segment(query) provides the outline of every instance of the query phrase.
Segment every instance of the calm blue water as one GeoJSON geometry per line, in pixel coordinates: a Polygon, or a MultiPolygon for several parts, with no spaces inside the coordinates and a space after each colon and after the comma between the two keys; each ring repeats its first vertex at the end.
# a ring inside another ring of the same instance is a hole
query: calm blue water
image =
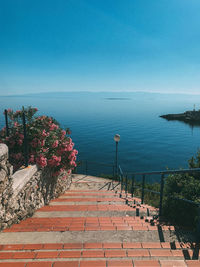
{"type": "MultiPolygon", "coordinates": [[[[168,95],[140,93],[85,93],[80,94],[74,93],[51,94],[20,97],[1,97],[0,102],[0,115],[5,108],[19,109],[22,105],[27,106],[31,105],[39,109],[39,114],[44,114],[52,116],[60,122],[63,127],[69,127],[72,132],[71,136],[79,153],[79,159],[86,159],[90,161],[95,161],[107,163],[113,163],[115,159],[115,143],[113,139],[114,134],[118,133],[121,137],[119,145],[119,162],[124,171],[137,171],[158,170],[180,168],[186,168],[188,159],[195,155],[200,145],[200,127],[192,127],[182,122],[164,120],[158,116],[162,114],[182,112],[193,109],[194,104],[200,109],[200,96],[168,95]],[[126,99],[117,99],[122,96],[126,99]]],[[[103,172],[108,172],[107,168],[102,171],[97,167],[90,165],[88,171],[92,173],[103,172]]],[[[2,114],[0,117],[0,127],[4,126],[4,118],[2,114]]]]}

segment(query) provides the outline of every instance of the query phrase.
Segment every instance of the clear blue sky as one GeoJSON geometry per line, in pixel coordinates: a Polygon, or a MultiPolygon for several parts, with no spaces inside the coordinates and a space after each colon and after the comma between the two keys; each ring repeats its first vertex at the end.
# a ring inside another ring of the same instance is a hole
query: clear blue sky
{"type": "Polygon", "coordinates": [[[195,0],[0,0],[0,94],[18,94],[34,92],[63,91],[150,91],[200,93],[200,0],[195,0]]]}

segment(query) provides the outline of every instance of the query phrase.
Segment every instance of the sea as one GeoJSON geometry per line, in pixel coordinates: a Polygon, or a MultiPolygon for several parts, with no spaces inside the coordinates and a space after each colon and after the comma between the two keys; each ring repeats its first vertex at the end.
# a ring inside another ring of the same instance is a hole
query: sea
{"type": "MultiPolygon", "coordinates": [[[[54,117],[64,129],[69,127],[71,131],[71,137],[78,152],[78,161],[87,161],[87,170],[89,174],[97,175],[106,174],[112,174],[114,168],[107,165],[115,165],[116,149],[116,144],[114,140],[114,135],[119,133],[120,139],[118,146],[118,161],[124,173],[129,173],[151,171],[157,171],[169,169],[183,169],[188,167],[188,160],[193,156],[195,156],[200,147],[200,125],[193,125],[178,121],[168,121],[158,116],[171,113],[181,113],[189,110],[200,109],[200,95],[150,93],[142,92],[58,92],[52,93],[31,94],[14,96],[2,96],[0,99],[0,127],[2,128],[5,124],[5,119],[3,113],[4,109],[10,108],[14,110],[30,106],[39,108],[38,115],[46,115],[54,117]]],[[[76,171],[81,172],[85,172],[85,166],[83,165],[76,171]]],[[[154,176],[153,180],[158,179],[154,176]]]]}

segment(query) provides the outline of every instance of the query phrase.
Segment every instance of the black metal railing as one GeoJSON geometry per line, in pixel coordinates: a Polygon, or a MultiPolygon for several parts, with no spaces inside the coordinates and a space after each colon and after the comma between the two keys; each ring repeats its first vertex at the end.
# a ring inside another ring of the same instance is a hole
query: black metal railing
{"type": "MultiPolygon", "coordinates": [[[[128,180],[127,178],[130,174],[131,176],[131,185],[130,189],[132,197],[134,196],[134,189],[137,189],[136,188],[141,190],[141,204],[145,203],[144,202],[145,192],[149,192],[160,196],[159,203],[159,211],[158,215],[160,219],[162,217],[163,203],[164,187],[165,183],[165,179],[168,175],[172,174],[187,174],[191,173],[193,174],[199,172],[200,174],[200,168],[196,168],[194,169],[174,170],[159,171],[143,172],[135,172],[131,173],[131,172],[125,174],[124,176],[122,171],[119,172],[123,175],[120,179],[121,187],[121,192],[125,186],[125,192],[127,193],[128,184],[128,180]],[[147,174],[148,176],[155,175],[160,175],[160,190],[159,192],[157,191],[145,188],[146,182],[146,178],[147,174]],[[138,176],[142,177],[141,182],[141,187],[140,185],[136,185],[136,176],[138,176]]],[[[200,238],[200,202],[197,202],[183,198],[176,197],[172,196],[167,196],[172,199],[185,202],[185,203],[189,203],[197,207],[198,209],[197,229],[197,233],[199,240],[200,238]]],[[[119,170],[121,170],[121,168],[119,165],[119,170]]],[[[130,178],[129,181],[130,183],[130,178]]]]}
{"type": "MultiPolygon", "coordinates": [[[[131,191],[132,197],[134,194],[134,189],[136,188],[141,190],[141,204],[145,203],[144,202],[145,191],[146,192],[150,192],[155,194],[160,195],[159,208],[159,216],[163,215],[162,214],[162,207],[164,188],[164,184],[166,176],[166,175],[173,174],[174,174],[195,173],[200,172],[200,168],[194,168],[194,169],[174,170],[161,171],[141,172],[136,172],[130,173],[132,172],[126,173],[126,178],[121,180],[123,180],[122,187],[124,187],[124,183],[126,188],[127,188],[127,180],[128,182],[127,176],[131,174],[131,181],[132,179],[131,187],[131,191]],[[145,188],[146,182],[146,176],[149,175],[161,175],[160,182],[160,192],[155,191],[150,189],[145,188]],[[135,185],[136,178],[135,180],[136,175],[137,176],[141,176],[142,178],[142,183],[141,181],[142,186],[135,185]],[[124,181],[125,179],[125,183],[124,181]]],[[[192,204],[200,205],[200,203],[197,203],[193,201],[181,198],[177,198],[175,199],[185,201],[192,204]]],[[[127,191],[127,189],[124,190],[127,191]]]]}

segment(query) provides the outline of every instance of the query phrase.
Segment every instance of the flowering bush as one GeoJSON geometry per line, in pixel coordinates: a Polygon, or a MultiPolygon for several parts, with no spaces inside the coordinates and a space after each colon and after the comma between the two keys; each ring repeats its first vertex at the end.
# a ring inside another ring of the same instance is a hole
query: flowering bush
{"type": "Polygon", "coordinates": [[[23,112],[25,113],[27,124],[27,135],[29,155],[29,164],[37,164],[41,169],[47,168],[56,176],[63,172],[67,170],[69,175],[76,166],[76,156],[79,152],[73,148],[74,144],[69,136],[70,132],[68,128],[65,132],[65,130],[61,129],[57,121],[51,117],[43,116],[35,117],[35,113],[37,112],[37,108],[28,107],[28,108],[14,112],[10,109],[8,109],[9,125],[9,137],[6,137],[6,128],[4,127],[0,132],[0,142],[7,144],[9,148],[10,156],[10,163],[14,166],[14,170],[18,169],[18,168],[24,164],[23,147],[24,133],[23,135],[22,116],[23,112]]]}

